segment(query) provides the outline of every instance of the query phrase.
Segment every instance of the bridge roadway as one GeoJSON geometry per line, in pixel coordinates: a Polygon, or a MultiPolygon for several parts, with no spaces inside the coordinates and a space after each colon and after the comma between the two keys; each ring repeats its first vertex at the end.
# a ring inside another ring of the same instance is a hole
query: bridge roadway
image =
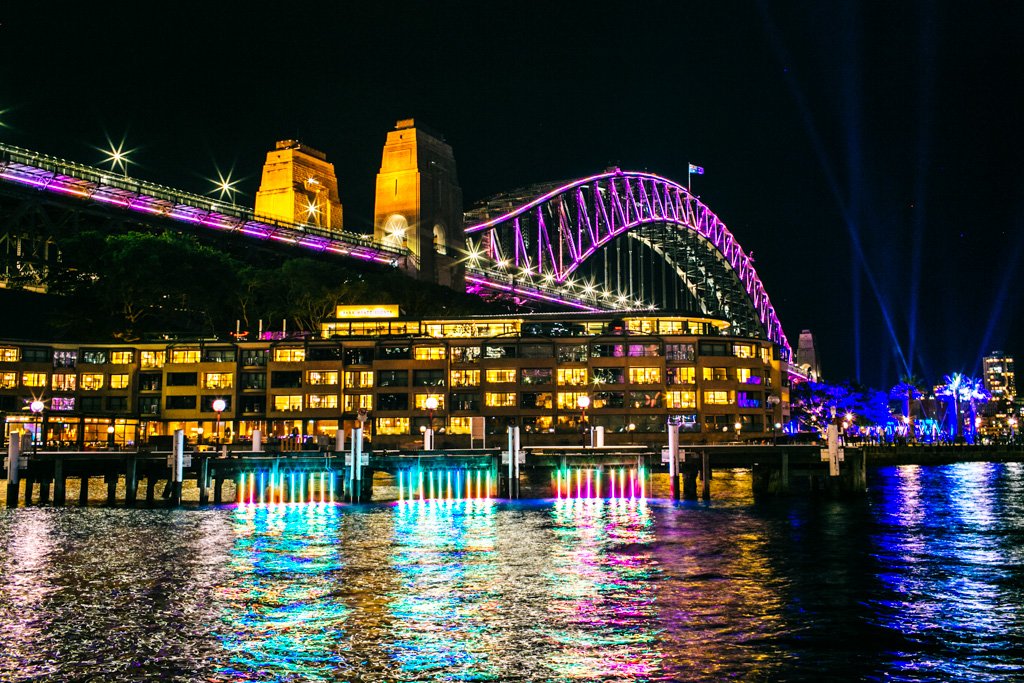
{"type": "MultiPolygon", "coordinates": [[[[286,479],[292,474],[317,477],[321,492],[331,491],[336,500],[374,500],[374,485],[389,491],[400,473],[452,471],[487,472],[490,497],[509,496],[508,461],[500,448],[435,451],[411,450],[371,452],[365,455],[360,487],[351,486],[350,454],[336,451],[248,451],[224,448],[220,451],[186,451],[184,479],[195,481],[199,504],[224,504],[223,482],[263,473],[286,479]],[[389,477],[373,479],[378,472],[389,477]]],[[[865,458],[861,448],[847,448],[839,477],[828,477],[828,465],[822,461],[819,445],[682,445],[677,480],[672,483],[673,497],[695,498],[698,478],[703,482],[703,496],[709,497],[713,469],[751,469],[754,493],[775,494],[820,490],[862,492],[865,487],[865,458]]],[[[119,484],[123,482],[125,505],[137,504],[140,480],[146,479],[145,504],[156,504],[158,482],[166,482],[158,497],[167,501],[171,478],[170,451],[42,451],[22,458],[18,485],[6,487],[8,507],[16,506],[22,496],[29,505],[38,486],[38,503],[66,504],[66,479],[76,478],[83,482],[79,495],[80,506],[88,503],[88,480],[101,477],[107,485],[107,504],[115,505],[119,484]]],[[[669,474],[669,465],[661,450],[642,445],[605,447],[551,446],[523,447],[519,481],[550,483],[558,471],[596,471],[625,468],[653,475],[669,474]]],[[[518,497],[519,487],[516,481],[510,497],[518,497]]],[[[378,500],[388,492],[379,490],[378,500]]]]}

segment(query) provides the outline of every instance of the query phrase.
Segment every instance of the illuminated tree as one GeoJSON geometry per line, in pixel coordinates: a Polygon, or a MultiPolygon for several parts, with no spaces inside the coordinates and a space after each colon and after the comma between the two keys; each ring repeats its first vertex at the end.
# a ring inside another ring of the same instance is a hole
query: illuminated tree
{"type": "Polygon", "coordinates": [[[920,379],[912,375],[905,375],[900,378],[900,382],[891,388],[889,395],[891,399],[900,401],[902,410],[902,415],[905,419],[908,429],[908,437],[912,439],[915,437],[915,433],[913,417],[911,406],[914,401],[919,401],[923,396],[920,388],[922,383],[920,379]]]}
{"type": "Polygon", "coordinates": [[[954,373],[944,377],[944,384],[936,390],[936,396],[941,397],[946,399],[953,409],[953,423],[951,433],[954,440],[959,438],[961,433],[960,403],[966,379],[961,373],[954,373]]]}
{"type": "Polygon", "coordinates": [[[974,443],[977,432],[977,408],[978,404],[987,402],[991,398],[991,394],[984,388],[983,380],[976,378],[965,378],[960,389],[960,401],[968,403],[970,410],[970,418],[967,431],[968,443],[974,443]]]}

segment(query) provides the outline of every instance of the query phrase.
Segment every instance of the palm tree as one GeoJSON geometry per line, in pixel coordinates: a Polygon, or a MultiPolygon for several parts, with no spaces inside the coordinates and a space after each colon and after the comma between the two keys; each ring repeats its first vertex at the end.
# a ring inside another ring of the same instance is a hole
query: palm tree
{"type": "Polygon", "coordinates": [[[954,420],[952,434],[954,440],[959,439],[961,427],[961,422],[959,410],[962,394],[966,379],[962,374],[958,373],[944,376],[944,384],[936,390],[936,397],[945,397],[952,405],[954,409],[953,414],[954,420]]]}
{"type": "Polygon", "coordinates": [[[913,375],[905,375],[900,377],[900,382],[890,390],[890,399],[901,401],[902,409],[902,413],[908,427],[908,436],[912,441],[915,437],[915,431],[912,413],[911,412],[911,402],[921,400],[923,395],[920,389],[922,382],[919,378],[913,375]]]}
{"type": "Polygon", "coordinates": [[[983,380],[976,378],[965,378],[960,391],[960,401],[968,402],[970,409],[970,420],[967,433],[968,437],[968,442],[973,444],[976,437],[977,427],[976,423],[977,419],[977,404],[986,402],[991,398],[991,394],[984,388],[983,380]]]}

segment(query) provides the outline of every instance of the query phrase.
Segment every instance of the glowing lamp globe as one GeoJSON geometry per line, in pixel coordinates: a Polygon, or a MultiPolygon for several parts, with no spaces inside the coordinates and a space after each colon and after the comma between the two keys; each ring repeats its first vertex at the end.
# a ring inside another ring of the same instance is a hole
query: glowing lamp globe
{"type": "Polygon", "coordinates": [[[425,400],[424,404],[425,408],[429,411],[434,411],[438,409],[439,403],[438,399],[434,396],[428,396],[425,400]]]}
{"type": "Polygon", "coordinates": [[[226,408],[226,401],[223,399],[217,399],[212,402],[212,407],[214,411],[219,413],[224,411],[226,408]]]}
{"type": "Polygon", "coordinates": [[[590,405],[590,400],[589,396],[585,395],[581,395],[577,397],[577,404],[580,409],[583,410],[587,409],[590,405]]]}
{"type": "Polygon", "coordinates": [[[44,405],[43,401],[36,399],[31,402],[29,407],[32,413],[40,413],[44,410],[44,405]]]}

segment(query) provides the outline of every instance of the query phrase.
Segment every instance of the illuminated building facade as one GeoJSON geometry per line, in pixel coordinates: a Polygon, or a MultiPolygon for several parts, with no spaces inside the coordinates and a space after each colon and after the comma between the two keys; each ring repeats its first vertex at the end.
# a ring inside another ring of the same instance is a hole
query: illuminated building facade
{"type": "Polygon", "coordinates": [[[232,342],[206,341],[119,345],[0,343],[0,406],[8,425],[42,430],[47,444],[74,447],[137,444],[182,428],[193,441],[246,441],[256,428],[273,439],[296,435],[328,442],[339,428],[352,428],[361,409],[369,414],[368,430],[377,446],[412,445],[431,420],[441,446],[467,446],[473,416],[484,416],[487,433],[502,434],[509,423],[519,424],[535,443],[578,443],[583,427],[604,427],[609,443],[663,440],[667,419],[679,422],[684,442],[770,438],[775,424],[787,420],[789,400],[787,364],[779,357],[778,346],[766,340],[728,336],[726,323],[718,319],[667,315],[562,314],[435,320],[402,320],[393,307],[339,307],[339,317],[324,324],[319,338],[232,342]],[[40,396],[47,404],[42,416],[31,415],[25,406],[40,396]],[[217,398],[226,402],[221,413],[214,411],[217,398]],[[589,397],[589,408],[581,410],[580,396],[589,397]]]}
{"type": "Polygon", "coordinates": [[[293,140],[277,141],[274,151],[268,152],[255,202],[255,217],[287,223],[307,225],[332,231],[341,231],[343,227],[343,211],[338,191],[338,184],[333,164],[327,162],[325,153],[293,140]]]}
{"type": "Polygon", "coordinates": [[[1014,358],[1000,351],[994,351],[983,359],[984,387],[991,395],[991,399],[982,407],[983,417],[980,431],[983,435],[996,437],[1016,434],[1019,428],[1020,412],[1017,401],[1014,366],[1014,358]]]}

